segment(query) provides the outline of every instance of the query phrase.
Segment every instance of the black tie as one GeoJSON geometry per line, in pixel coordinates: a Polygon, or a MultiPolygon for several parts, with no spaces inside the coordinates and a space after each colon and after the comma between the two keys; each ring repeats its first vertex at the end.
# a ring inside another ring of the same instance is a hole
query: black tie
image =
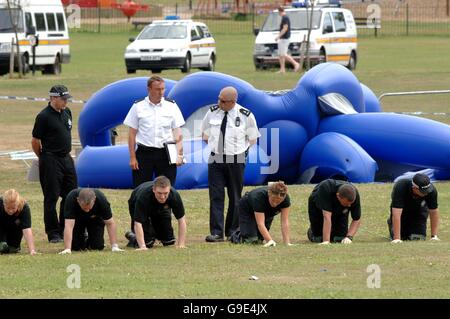
{"type": "Polygon", "coordinates": [[[218,154],[224,154],[225,136],[227,120],[227,117],[228,111],[225,111],[224,114],[220,129],[221,132],[219,138],[219,142],[218,146],[219,150],[218,154]]]}

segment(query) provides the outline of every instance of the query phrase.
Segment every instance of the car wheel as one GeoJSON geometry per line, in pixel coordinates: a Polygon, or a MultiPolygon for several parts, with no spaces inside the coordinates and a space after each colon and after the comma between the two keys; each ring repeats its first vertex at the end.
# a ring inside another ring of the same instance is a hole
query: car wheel
{"type": "Polygon", "coordinates": [[[357,60],[356,58],[356,54],[353,50],[350,56],[349,62],[347,66],[348,69],[350,70],[354,70],[356,67],[357,60]]]}
{"type": "Polygon", "coordinates": [[[136,73],[136,70],[135,69],[131,69],[127,68],[127,74],[132,74],[136,73]]]}
{"type": "Polygon", "coordinates": [[[24,75],[30,71],[30,67],[28,55],[24,54],[23,56],[22,54],[22,71],[24,75]]]}
{"type": "Polygon", "coordinates": [[[209,59],[208,64],[208,65],[205,69],[205,71],[214,71],[215,67],[215,56],[212,54],[209,59]]]}
{"type": "Polygon", "coordinates": [[[59,75],[61,72],[62,68],[59,56],[56,56],[54,64],[46,65],[43,71],[41,72],[44,74],[50,74],[59,75]]]}
{"type": "Polygon", "coordinates": [[[181,70],[181,72],[186,73],[188,73],[190,71],[191,65],[191,57],[189,53],[188,53],[185,60],[184,64],[181,70]]]}
{"type": "Polygon", "coordinates": [[[319,59],[318,64],[327,62],[326,53],[325,49],[321,47],[319,55],[319,59]]]}

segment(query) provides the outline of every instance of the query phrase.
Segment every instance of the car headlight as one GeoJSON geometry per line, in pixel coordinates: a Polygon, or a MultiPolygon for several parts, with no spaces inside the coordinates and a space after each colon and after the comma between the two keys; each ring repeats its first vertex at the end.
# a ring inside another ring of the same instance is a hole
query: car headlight
{"type": "Polygon", "coordinates": [[[127,53],[138,53],[138,50],[137,50],[133,48],[128,49],[127,47],[126,52],[127,53]]]}
{"type": "Polygon", "coordinates": [[[3,43],[0,43],[0,52],[10,52],[11,50],[11,43],[7,42],[3,43]]]}
{"type": "Polygon", "coordinates": [[[266,48],[264,44],[255,44],[255,45],[254,49],[255,53],[264,53],[266,52],[266,48]]]}

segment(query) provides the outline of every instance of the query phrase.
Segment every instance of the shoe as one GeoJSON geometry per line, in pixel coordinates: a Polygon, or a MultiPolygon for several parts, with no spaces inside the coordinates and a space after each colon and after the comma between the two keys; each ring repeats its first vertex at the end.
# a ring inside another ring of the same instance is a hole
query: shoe
{"type": "Polygon", "coordinates": [[[137,245],[136,237],[134,233],[131,231],[127,231],[125,234],[126,239],[129,241],[127,245],[126,246],[128,247],[135,248],[137,245]]]}
{"type": "Polygon", "coordinates": [[[224,240],[222,236],[216,235],[208,235],[208,237],[207,235],[205,239],[206,241],[207,242],[223,242],[224,240]]]}
{"type": "Polygon", "coordinates": [[[152,248],[154,246],[155,242],[155,240],[150,240],[150,241],[146,243],[146,247],[148,248],[152,248]]]}
{"type": "Polygon", "coordinates": [[[175,237],[174,239],[173,239],[166,241],[161,241],[163,245],[163,246],[167,246],[174,245],[176,241],[175,237]]]}
{"type": "Polygon", "coordinates": [[[62,238],[59,236],[55,236],[49,239],[49,243],[59,243],[63,242],[63,238],[62,238]]]}
{"type": "Polygon", "coordinates": [[[1,254],[5,254],[9,252],[9,247],[7,243],[5,242],[0,242],[0,252],[1,254]]]}

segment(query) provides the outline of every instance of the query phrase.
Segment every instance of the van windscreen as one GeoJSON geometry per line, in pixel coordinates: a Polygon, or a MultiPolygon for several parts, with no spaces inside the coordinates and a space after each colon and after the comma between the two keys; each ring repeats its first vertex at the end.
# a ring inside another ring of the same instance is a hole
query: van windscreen
{"type": "Polygon", "coordinates": [[[187,37],[186,25],[150,25],[144,29],[142,33],[139,35],[138,40],[157,39],[183,39],[187,37]]]}
{"type": "Polygon", "coordinates": [[[3,8],[5,9],[0,9],[0,33],[9,33],[14,32],[14,30],[12,20],[16,25],[18,33],[19,32],[23,32],[24,29],[23,24],[22,13],[23,12],[18,9],[11,9],[12,22],[11,19],[10,14],[8,8],[3,8]]]}
{"type": "MultiPolygon", "coordinates": [[[[311,11],[302,10],[300,11],[285,11],[290,20],[291,26],[291,30],[307,30],[309,26],[310,22],[311,11]]],[[[280,31],[281,16],[276,12],[271,12],[265,21],[262,27],[262,31],[280,31]]],[[[314,11],[312,19],[312,29],[317,29],[320,25],[322,11],[314,11]]]]}

